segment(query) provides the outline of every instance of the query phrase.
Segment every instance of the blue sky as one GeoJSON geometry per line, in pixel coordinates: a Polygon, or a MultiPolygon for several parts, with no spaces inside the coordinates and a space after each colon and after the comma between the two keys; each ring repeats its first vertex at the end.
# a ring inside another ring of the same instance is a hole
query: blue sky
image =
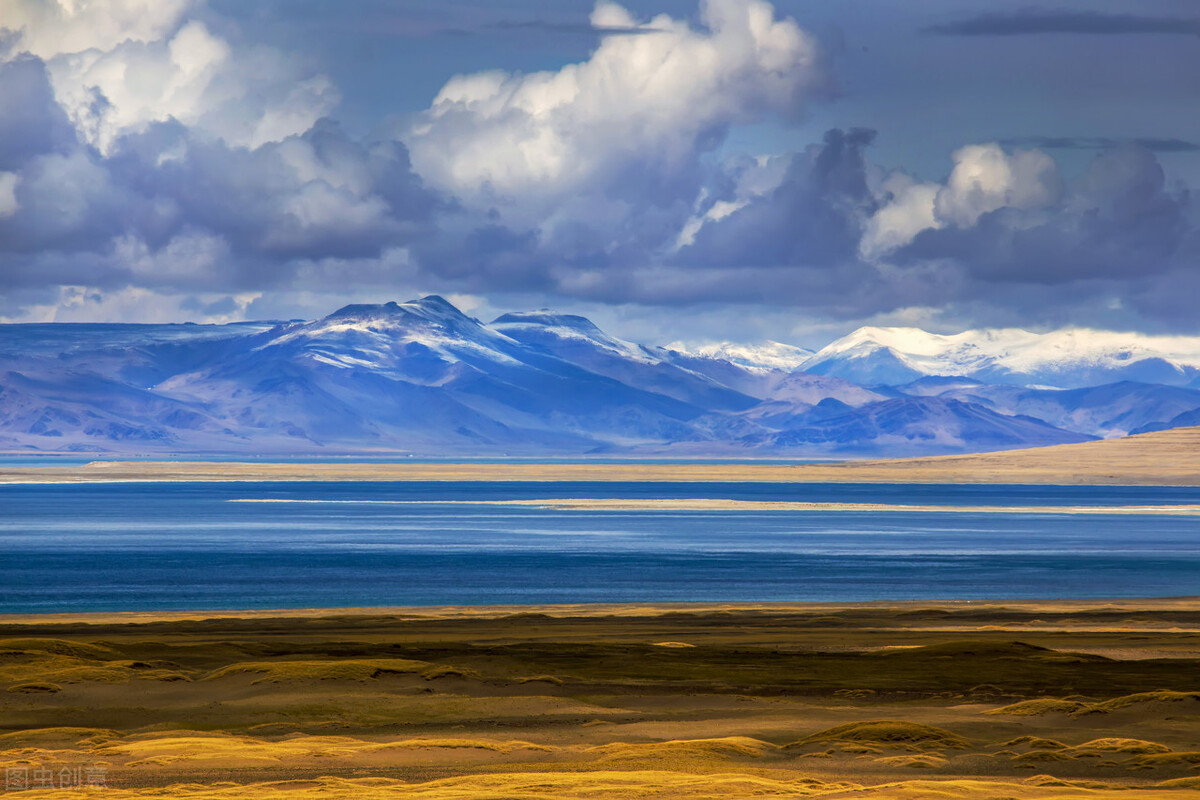
{"type": "Polygon", "coordinates": [[[863,324],[912,324],[943,331],[982,326],[1200,332],[1200,228],[1190,192],[1200,181],[1200,12],[1189,2],[1031,4],[927,0],[574,2],[231,0],[9,0],[0,9],[0,319],[181,321],[321,316],[340,304],[443,293],[483,318],[510,309],[547,306],[586,314],[621,335],[648,341],[766,338],[815,345],[863,324]]]}

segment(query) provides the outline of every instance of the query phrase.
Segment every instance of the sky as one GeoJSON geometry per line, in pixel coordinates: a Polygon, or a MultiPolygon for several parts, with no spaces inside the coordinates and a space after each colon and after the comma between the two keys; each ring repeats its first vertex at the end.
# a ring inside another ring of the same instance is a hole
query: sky
{"type": "Polygon", "coordinates": [[[485,321],[505,311],[545,307],[586,315],[614,334],[647,343],[775,340],[817,347],[862,325],[912,325],[943,333],[988,326],[1044,330],[1073,327],[1200,334],[1200,216],[1189,195],[1200,183],[1200,9],[1190,0],[977,3],[972,0],[645,0],[585,2],[574,0],[0,0],[0,321],[214,322],[320,317],[349,302],[383,302],[439,293],[485,321]]]}

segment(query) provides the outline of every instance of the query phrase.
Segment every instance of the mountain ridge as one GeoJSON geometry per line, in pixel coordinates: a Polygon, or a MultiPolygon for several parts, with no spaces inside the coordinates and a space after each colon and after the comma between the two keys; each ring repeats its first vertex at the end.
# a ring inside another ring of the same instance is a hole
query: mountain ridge
{"type": "Polygon", "coordinates": [[[827,345],[798,367],[804,371],[840,377],[859,383],[894,384],[927,376],[975,377],[985,381],[1024,385],[1039,384],[1062,388],[1079,388],[1124,380],[1183,386],[1200,379],[1200,338],[1157,336],[1077,328],[1068,328],[1040,334],[1018,329],[978,329],[950,335],[933,334],[918,328],[863,327],[827,345]]]}
{"type": "MultiPolygon", "coordinates": [[[[485,324],[438,295],[411,301],[347,305],[315,321],[234,323],[228,326],[0,325],[0,448],[8,452],[89,452],[119,455],[205,453],[483,455],[642,454],[708,457],[865,457],[943,454],[1077,442],[1185,419],[1200,403],[1200,390],[1127,381],[1076,393],[995,382],[1002,359],[989,350],[975,363],[953,351],[950,365],[974,364],[975,376],[941,377],[921,373],[949,339],[982,349],[967,331],[955,338],[904,329],[865,329],[811,355],[800,369],[788,370],[666,347],[633,343],[612,336],[584,317],[545,310],[504,314],[485,324]],[[835,373],[874,357],[872,370],[902,365],[891,381],[868,387],[835,373]],[[920,353],[883,352],[879,330],[920,353]]],[[[1037,342],[1042,335],[1021,332],[1020,342],[1037,342]]],[[[766,351],[795,358],[797,349],[766,351]]],[[[989,334],[993,346],[1010,335],[989,334]]]]}

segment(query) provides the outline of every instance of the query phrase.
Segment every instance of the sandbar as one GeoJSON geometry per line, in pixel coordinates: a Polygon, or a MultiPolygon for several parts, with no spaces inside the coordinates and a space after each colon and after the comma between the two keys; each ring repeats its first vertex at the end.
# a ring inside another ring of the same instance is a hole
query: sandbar
{"type": "Polygon", "coordinates": [[[570,481],[856,483],[1169,485],[1200,486],[1200,426],[1087,443],[969,455],[809,464],[741,463],[656,463],[632,460],[626,463],[478,463],[362,462],[278,463],[223,461],[97,461],[81,466],[4,466],[0,460],[0,483],[198,481],[570,481]]]}

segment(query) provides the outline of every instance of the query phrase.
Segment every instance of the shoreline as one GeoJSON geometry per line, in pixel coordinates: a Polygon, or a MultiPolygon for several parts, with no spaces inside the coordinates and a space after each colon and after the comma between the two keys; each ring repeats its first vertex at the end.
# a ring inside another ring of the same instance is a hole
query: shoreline
{"type": "Polygon", "coordinates": [[[630,618],[685,614],[791,614],[834,613],[873,610],[912,612],[934,609],[967,610],[978,613],[1001,611],[1019,613],[1077,613],[1081,611],[1129,612],[1154,611],[1200,612],[1200,596],[1175,597],[978,600],[961,599],[842,601],[736,602],[680,602],[402,606],[310,608],[156,610],[0,613],[0,625],[41,624],[135,624],[221,620],[290,620],[386,617],[401,620],[487,620],[550,617],[579,618],[630,618]]]}
{"type": "Polygon", "coordinates": [[[764,463],[657,463],[651,460],[593,464],[505,462],[497,463],[448,462],[430,463],[328,462],[104,461],[78,466],[5,466],[0,458],[0,484],[196,481],[234,482],[271,481],[340,481],[705,482],[959,484],[1147,486],[1200,486],[1200,426],[1084,443],[966,455],[794,464],[764,463]]]}
{"type": "Polygon", "coordinates": [[[715,498],[658,499],[654,498],[573,498],[486,500],[366,500],[263,498],[233,498],[224,502],[258,504],[366,505],[435,505],[514,506],[542,510],[617,511],[776,511],[809,512],[1022,514],[1079,515],[1200,516],[1200,504],[1161,505],[1015,505],[1011,506],[989,505],[884,504],[880,503],[769,501],[751,501],[715,498]]]}

